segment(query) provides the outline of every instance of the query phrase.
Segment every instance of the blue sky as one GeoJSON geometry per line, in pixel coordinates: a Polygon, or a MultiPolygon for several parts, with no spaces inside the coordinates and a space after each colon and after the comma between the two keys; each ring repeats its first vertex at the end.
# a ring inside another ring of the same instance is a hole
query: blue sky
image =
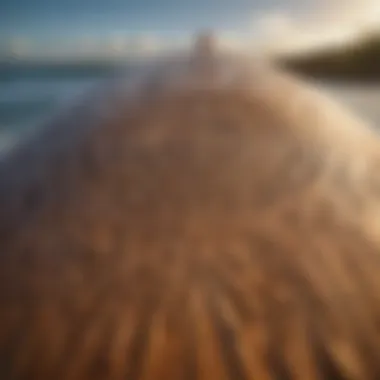
{"type": "Polygon", "coordinates": [[[0,33],[10,35],[25,35],[42,37],[47,35],[103,34],[120,32],[137,33],[149,31],[159,33],[185,33],[203,27],[210,27],[218,29],[233,29],[240,28],[249,22],[250,16],[256,9],[266,9],[277,6],[276,0],[191,0],[187,1],[173,0],[1,0],[0,5],[0,33]]]}
{"type": "MultiPolygon", "coordinates": [[[[0,0],[0,41],[11,41],[11,45],[28,46],[31,52],[39,42],[49,49],[64,50],[56,41],[78,41],[75,51],[82,49],[81,38],[110,39],[111,43],[121,36],[133,36],[145,35],[167,39],[187,36],[202,27],[235,34],[228,42],[236,45],[238,33],[247,35],[250,42],[256,38],[267,42],[269,47],[288,49],[293,46],[297,49],[332,41],[339,41],[349,38],[358,31],[380,26],[380,0],[189,0],[185,1],[181,0],[0,0]]],[[[104,49],[98,45],[95,49],[104,49]]]]}

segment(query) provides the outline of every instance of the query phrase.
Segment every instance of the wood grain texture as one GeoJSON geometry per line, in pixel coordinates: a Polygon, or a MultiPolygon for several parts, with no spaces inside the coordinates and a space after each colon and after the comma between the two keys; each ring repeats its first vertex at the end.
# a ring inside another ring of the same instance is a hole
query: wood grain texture
{"type": "Polygon", "coordinates": [[[157,68],[134,83],[123,84],[113,91],[94,94],[56,119],[40,133],[19,146],[0,163],[0,378],[4,380],[291,380],[368,380],[380,378],[380,177],[380,145],[378,136],[339,106],[286,75],[235,60],[216,58],[209,76],[185,58],[157,68]]]}

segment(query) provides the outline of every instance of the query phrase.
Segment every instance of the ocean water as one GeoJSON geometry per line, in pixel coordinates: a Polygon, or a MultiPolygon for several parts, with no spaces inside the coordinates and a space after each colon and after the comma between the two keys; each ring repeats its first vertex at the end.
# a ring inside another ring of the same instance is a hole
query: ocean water
{"type": "MultiPolygon", "coordinates": [[[[64,104],[85,93],[102,82],[111,79],[121,68],[125,74],[137,67],[132,63],[124,64],[122,68],[113,64],[83,63],[81,64],[36,64],[0,65],[0,152],[10,146],[24,133],[39,125],[61,108],[64,104]]],[[[374,126],[380,126],[380,85],[367,86],[324,83],[319,85],[323,91],[329,93],[339,101],[345,104],[365,119],[369,120],[374,126]]]]}
{"type": "Polygon", "coordinates": [[[9,146],[25,133],[40,125],[67,103],[87,92],[116,75],[119,70],[128,70],[127,64],[121,67],[114,64],[84,63],[80,64],[0,64],[0,147],[1,151],[9,146]]]}
{"type": "Polygon", "coordinates": [[[324,83],[320,88],[345,105],[380,132],[380,84],[376,83],[371,85],[351,84],[342,84],[324,83]]]}

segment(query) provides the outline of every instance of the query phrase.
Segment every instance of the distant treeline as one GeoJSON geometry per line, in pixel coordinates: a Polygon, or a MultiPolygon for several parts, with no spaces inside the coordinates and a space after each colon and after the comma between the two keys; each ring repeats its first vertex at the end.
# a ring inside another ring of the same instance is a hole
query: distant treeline
{"type": "Polygon", "coordinates": [[[380,34],[340,48],[333,48],[322,50],[305,55],[282,58],[277,59],[277,63],[284,68],[299,74],[323,79],[351,81],[380,81],[380,34]]]}

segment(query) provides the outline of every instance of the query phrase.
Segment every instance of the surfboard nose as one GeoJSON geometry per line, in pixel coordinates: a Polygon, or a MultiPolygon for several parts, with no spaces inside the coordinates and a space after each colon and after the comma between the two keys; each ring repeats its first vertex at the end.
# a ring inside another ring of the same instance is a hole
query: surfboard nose
{"type": "Polygon", "coordinates": [[[217,40],[215,35],[210,31],[202,31],[195,36],[194,49],[194,56],[200,59],[213,57],[215,55],[217,48],[217,40]]]}
{"type": "Polygon", "coordinates": [[[192,60],[194,67],[199,74],[203,74],[209,77],[215,75],[215,66],[217,58],[217,38],[211,31],[205,30],[200,32],[195,36],[194,41],[192,56],[192,60]]]}

